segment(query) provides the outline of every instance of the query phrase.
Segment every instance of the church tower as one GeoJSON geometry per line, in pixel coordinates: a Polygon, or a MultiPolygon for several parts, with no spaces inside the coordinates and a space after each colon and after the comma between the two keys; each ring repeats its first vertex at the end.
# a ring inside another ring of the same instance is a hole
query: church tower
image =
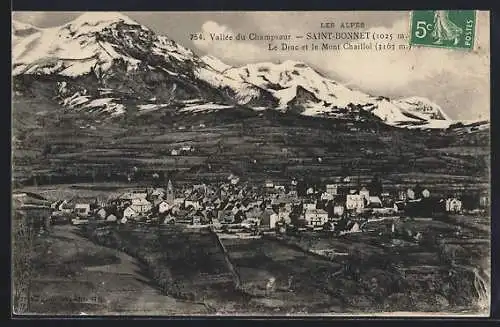
{"type": "Polygon", "coordinates": [[[168,204],[172,206],[174,203],[174,197],[175,199],[174,190],[171,180],[169,180],[167,185],[166,196],[166,200],[168,204]]]}

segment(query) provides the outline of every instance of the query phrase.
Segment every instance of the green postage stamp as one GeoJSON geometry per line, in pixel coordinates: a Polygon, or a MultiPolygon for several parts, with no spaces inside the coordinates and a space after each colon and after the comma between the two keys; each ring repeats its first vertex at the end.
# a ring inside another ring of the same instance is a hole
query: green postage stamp
{"type": "Polygon", "coordinates": [[[428,10],[424,11],[413,11],[411,17],[411,28],[410,45],[418,45],[462,49],[468,49],[472,50],[474,46],[476,23],[476,15],[474,10],[428,10]]]}

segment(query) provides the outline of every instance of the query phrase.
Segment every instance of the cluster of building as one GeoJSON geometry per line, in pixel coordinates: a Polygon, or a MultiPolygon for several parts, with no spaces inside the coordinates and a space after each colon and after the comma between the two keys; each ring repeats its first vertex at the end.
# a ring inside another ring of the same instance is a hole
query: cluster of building
{"type": "Polygon", "coordinates": [[[77,216],[76,222],[91,219],[98,219],[110,222],[127,223],[133,221],[141,221],[151,223],[183,223],[195,225],[228,225],[235,224],[249,228],[274,229],[283,225],[291,225],[304,227],[335,229],[341,220],[356,221],[377,217],[416,213],[428,214],[438,210],[451,213],[460,213],[462,209],[462,201],[457,198],[431,200],[431,191],[420,188],[402,190],[394,194],[382,192],[380,188],[365,186],[354,188],[347,187],[341,184],[327,184],[320,191],[314,187],[300,187],[295,179],[284,185],[268,180],[259,186],[242,183],[239,177],[231,174],[226,181],[211,185],[201,184],[175,187],[170,180],[165,188],[150,188],[131,191],[109,199],[79,198],[58,201],[52,205],[54,217],[72,215],[77,216]]]}
{"type": "Polygon", "coordinates": [[[186,155],[184,154],[190,153],[195,151],[195,148],[191,146],[187,145],[188,146],[182,146],[178,148],[172,149],[170,153],[173,156],[186,155]]]}

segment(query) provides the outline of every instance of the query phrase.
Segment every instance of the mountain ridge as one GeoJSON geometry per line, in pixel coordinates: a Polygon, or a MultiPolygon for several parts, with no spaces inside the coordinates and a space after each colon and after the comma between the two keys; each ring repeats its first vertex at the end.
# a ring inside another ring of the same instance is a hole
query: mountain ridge
{"type": "MultiPolygon", "coordinates": [[[[13,47],[13,73],[14,77],[30,76],[34,79],[56,78],[54,98],[67,109],[118,116],[147,107],[152,111],[171,106],[182,108],[186,106],[186,101],[198,101],[223,105],[241,105],[256,109],[268,108],[284,111],[301,106],[301,115],[326,117],[339,116],[338,112],[356,107],[368,112],[389,125],[401,127],[420,127],[438,122],[441,129],[454,123],[438,105],[427,99],[416,97],[405,98],[393,101],[382,97],[375,97],[347,87],[320,74],[303,62],[288,60],[281,63],[260,63],[234,67],[224,63],[214,56],[199,57],[191,50],[162,35],[158,35],[148,28],[120,13],[102,13],[88,12],[61,26],[44,29],[37,29],[25,36],[16,36],[17,40],[13,47]],[[308,100],[304,99],[306,92],[308,100]]],[[[32,27],[28,24],[13,22],[13,32],[32,27]]]]}

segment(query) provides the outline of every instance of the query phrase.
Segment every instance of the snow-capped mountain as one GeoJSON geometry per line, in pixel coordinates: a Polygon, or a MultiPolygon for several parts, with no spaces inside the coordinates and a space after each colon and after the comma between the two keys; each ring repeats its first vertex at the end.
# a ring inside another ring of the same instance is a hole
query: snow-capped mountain
{"type": "Polygon", "coordinates": [[[450,121],[441,108],[426,99],[415,97],[393,101],[383,97],[375,97],[347,87],[320,74],[303,62],[264,63],[250,64],[240,67],[233,67],[212,56],[199,57],[191,50],[119,13],[89,12],[62,26],[43,29],[14,21],[12,25],[13,43],[13,63],[14,87],[19,94],[38,94],[42,90],[69,110],[117,116],[136,111],[155,110],[170,107],[185,111],[197,111],[239,105],[257,109],[265,108],[298,113],[308,116],[345,117],[360,110],[371,113],[388,124],[396,126],[431,126],[434,121],[445,122],[450,121]]]}
{"type": "MultiPolygon", "coordinates": [[[[150,110],[165,107],[173,103],[181,104],[188,100],[202,99],[206,102],[220,102],[236,105],[251,105],[253,100],[259,100],[259,104],[273,105],[273,98],[268,92],[252,85],[236,82],[214,70],[190,50],[163,36],[157,35],[149,29],[121,14],[114,14],[89,12],[60,27],[41,29],[17,41],[13,48],[13,76],[24,76],[22,83],[36,84],[45,81],[51,83],[58,82],[54,87],[57,91],[55,96],[64,106],[73,109],[79,109],[89,112],[108,113],[115,116],[123,114],[131,108],[139,110],[146,108],[150,110]]],[[[17,85],[23,90],[28,85],[17,85]]]]}
{"type": "Polygon", "coordinates": [[[340,107],[345,107],[350,103],[357,103],[362,104],[370,102],[369,96],[361,92],[351,90],[344,86],[323,77],[307,65],[305,63],[288,60],[280,64],[267,63],[251,64],[240,67],[225,70],[224,74],[235,79],[251,83],[265,89],[272,90],[274,95],[280,99],[280,106],[284,106],[295,97],[295,89],[300,86],[314,94],[319,99],[323,100],[340,107]]]}

